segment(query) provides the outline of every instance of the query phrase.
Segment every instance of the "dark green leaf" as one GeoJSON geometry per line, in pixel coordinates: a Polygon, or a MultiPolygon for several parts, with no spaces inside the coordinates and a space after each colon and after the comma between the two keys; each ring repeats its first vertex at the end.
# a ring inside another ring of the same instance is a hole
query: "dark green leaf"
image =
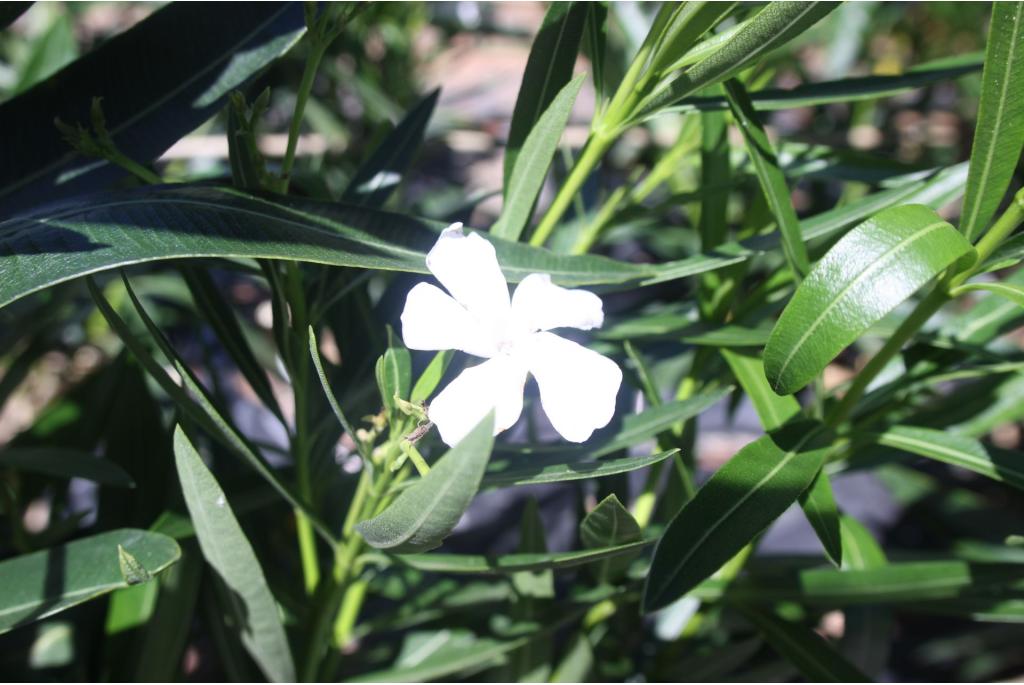
{"type": "Polygon", "coordinates": [[[743,612],[745,617],[754,625],[765,639],[778,653],[796,666],[809,682],[870,682],[870,678],[863,674],[834,649],[832,645],[811,629],[754,609],[746,608],[743,612]]]}
{"type": "Polygon", "coordinates": [[[510,554],[494,557],[464,554],[408,554],[397,557],[402,563],[419,570],[441,573],[466,574],[475,575],[479,574],[490,575],[549,569],[557,570],[575,567],[623,555],[632,555],[653,543],[654,540],[647,539],[610,548],[601,548],[578,551],[537,554],[510,554]]]}
{"type": "Polygon", "coordinates": [[[475,428],[458,444],[441,457],[424,477],[399,495],[391,505],[376,517],[358,523],[354,529],[373,547],[398,552],[412,552],[425,551],[437,547],[456,525],[478,490],[488,461],[493,443],[493,412],[475,428]]]}
{"type": "Polygon", "coordinates": [[[1024,2],[1000,2],[993,4],[982,82],[982,88],[960,228],[970,242],[982,234],[1000,204],[1019,161],[1024,140],[1024,79],[1020,76],[1024,61],[1024,2]]]}
{"type": "Polygon", "coordinates": [[[644,100],[638,108],[638,118],[643,118],[674,104],[708,84],[722,81],[736,74],[806,30],[838,6],[836,2],[778,2],[767,5],[758,15],[735,34],[723,45],[704,59],[682,73],[678,78],[655,90],[653,94],[644,100]]]}
{"type": "Polygon", "coordinates": [[[807,519],[811,524],[822,545],[825,552],[830,561],[837,566],[841,565],[843,551],[840,530],[840,516],[829,479],[827,475],[823,469],[817,475],[812,483],[801,495],[799,501],[807,519]]]}
{"type": "Polygon", "coordinates": [[[614,458],[594,458],[586,454],[549,454],[497,456],[489,464],[480,488],[490,488],[541,483],[551,483],[604,477],[634,471],[660,462],[676,454],[679,450],[670,450],[646,456],[626,456],[614,458]]]}
{"type": "Polygon", "coordinates": [[[203,555],[235,597],[242,643],[267,677],[276,682],[294,681],[296,676],[289,645],[275,600],[268,586],[262,569],[221,488],[181,428],[177,427],[174,434],[175,461],[185,500],[203,555]]]}
{"type": "Polygon", "coordinates": [[[772,146],[742,85],[734,78],[724,83],[727,100],[742,133],[760,185],[780,232],[784,252],[790,267],[797,277],[802,277],[809,270],[809,263],[799,224],[786,181],[772,146]]]}
{"type": "Polygon", "coordinates": [[[692,589],[716,571],[788,508],[811,483],[823,463],[827,448],[816,447],[812,441],[819,435],[811,424],[791,423],[779,431],[750,443],[735,455],[706,483],[669,524],[655,551],[643,596],[643,611],[649,612],[667,605],[692,589]]]}
{"type": "Polygon", "coordinates": [[[56,192],[63,197],[103,188],[126,172],[102,161],[87,159],[71,151],[56,128],[48,124],[56,117],[69,124],[88,123],[92,97],[101,96],[109,131],[122,153],[143,164],[156,158],[172,144],[218,112],[229,92],[244,86],[254,75],[293,46],[306,30],[299,3],[269,3],[260,5],[204,7],[184,3],[165,6],[123,33],[108,40],[48,80],[0,106],[0,130],[22,132],[6,139],[0,175],[0,209],[4,215],[52,200],[56,192]]]}
{"type": "Polygon", "coordinates": [[[955,229],[929,208],[919,205],[905,205],[884,210],[848,233],[818,262],[791,299],[776,325],[765,349],[765,369],[772,388],[779,394],[791,394],[804,386],[846,347],[852,343],[866,330],[945,269],[972,252],[972,248],[955,229]]]}
{"type": "Polygon", "coordinates": [[[381,207],[403,179],[416,153],[422,145],[427,125],[436,105],[441,89],[436,89],[409,111],[406,115],[360,167],[343,194],[342,201],[370,207],[381,207]]]}
{"type": "MultiPolygon", "coordinates": [[[[37,290],[80,276],[128,264],[187,257],[240,257],[299,260],[330,265],[427,273],[425,253],[436,241],[440,224],[400,215],[332,203],[283,199],[279,202],[254,197],[228,188],[176,186],[151,187],[83,199],[0,223],[0,270],[16,276],[0,282],[0,307],[37,290]],[[54,259],[54,255],[71,255],[75,258],[54,259]]],[[[515,283],[531,273],[548,273],[561,286],[629,282],[647,277],[662,269],[594,256],[564,256],[531,246],[493,240],[506,276],[515,283]]]]}
{"type": "Polygon", "coordinates": [[[882,433],[864,437],[872,438],[879,444],[933,459],[969,470],[995,480],[1024,489],[1024,454],[986,447],[979,441],[969,437],[935,429],[911,426],[892,426],[882,433]]]}
{"type": "Polygon", "coordinates": [[[590,3],[584,2],[553,2],[548,9],[541,26],[533,42],[512,116],[504,161],[504,186],[507,201],[518,156],[528,137],[558,94],[571,80],[590,3]]]}
{"type": "Polygon", "coordinates": [[[121,487],[134,487],[134,482],[131,476],[114,462],[84,452],[56,447],[22,447],[3,450],[0,454],[0,468],[8,467],[16,470],[62,478],[82,478],[106,485],[121,487]]]}
{"type": "Polygon", "coordinates": [[[491,228],[491,233],[500,238],[516,241],[520,238],[529,221],[580,89],[585,79],[585,74],[581,74],[559,91],[549,106],[538,119],[523,143],[521,151],[515,156],[515,163],[507,183],[502,213],[491,228]]]}
{"type": "MultiPolygon", "coordinates": [[[[584,546],[591,549],[621,546],[642,540],[642,531],[636,520],[618,499],[616,495],[611,494],[599,503],[584,519],[580,525],[580,538],[584,546]]],[[[600,562],[595,573],[599,581],[609,580],[626,570],[631,560],[630,556],[621,556],[611,559],[607,559],[600,562]]]]}
{"type": "Polygon", "coordinates": [[[411,402],[416,403],[422,402],[428,399],[440,383],[454,355],[453,351],[447,350],[436,353],[432,360],[424,370],[414,385],[409,398],[411,402]]]}
{"type": "Polygon", "coordinates": [[[13,558],[0,562],[0,634],[15,627],[53,615],[73,606],[129,585],[121,572],[119,546],[131,554],[142,569],[152,577],[178,560],[181,551],[174,540],[164,535],[133,529],[120,529],[84,538],[63,545],[13,558]]]}

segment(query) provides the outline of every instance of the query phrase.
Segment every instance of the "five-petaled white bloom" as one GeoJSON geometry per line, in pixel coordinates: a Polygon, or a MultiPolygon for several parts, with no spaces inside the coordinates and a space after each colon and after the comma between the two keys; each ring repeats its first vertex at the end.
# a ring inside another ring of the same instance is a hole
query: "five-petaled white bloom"
{"type": "Polygon", "coordinates": [[[454,446],[494,408],[496,433],[510,428],[522,413],[525,380],[530,372],[538,382],[541,403],[553,427],[568,441],[583,442],[612,419],[622,374],[616,363],[585,347],[549,332],[554,328],[569,327],[587,330],[603,325],[602,300],[594,293],[555,286],[547,274],[529,274],[517,287],[511,298],[493,246],[477,234],[464,235],[461,223],[446,228],[426,258],[427,267],[451,295],[428,283],[419,283],[409,292],[401,318],[403,339],[408,348],[418,350],[459,350],[487,360],[464,371],[429,404],[428,417],[438,428],[444,442],[454,446]]]}

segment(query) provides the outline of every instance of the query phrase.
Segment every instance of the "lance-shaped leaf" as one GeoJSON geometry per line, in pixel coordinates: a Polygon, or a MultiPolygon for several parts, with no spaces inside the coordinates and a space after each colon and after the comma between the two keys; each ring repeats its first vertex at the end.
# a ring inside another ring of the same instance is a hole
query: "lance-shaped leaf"
{"type": "Polygon", "coordinates": [[[808,627],[788,621],[769,613],[746,607],[742,612],[771,646],[788,661],[798,668],[803,675],[811,682],[869,682],[872,681],[848,661],[827,641],[808,627]]]}
{"type": "Polygon", "coordinates": [[[269,589],[262,569],[221,488],[181,428],[177,426],[174,436],[175,461],[185,500],[203,555],[233,594],[241,641],[268,679],[277,682],[294,681],[296,676],[288,641],[275,600],[269,589]]]}
{"type": "Polygon", "coordinates": [[[10,467],[16,470],[61,478],[82,478],[106,485],[118,487],[134,487],[135,484],[130,474],[113,461],[96,457],[91,454],[70,449],[55,447],[25,447],[21,448],[10,448],[0,451],[0,468],[10,467]]]}
{"type": "Polygon", "coordinates": [[[50,78],[0,106],[0,129],[19,133],[6,139],[0,166],[0,206],[4,215],[52,200],[56,193],[64,197],[103,188],[126,172],[103,161],[86,158],[71,150],[52,123],[55,116],[68,124],[89,123],[92,97],[102,97],[108,130],[121,151],[138,163],[150,162],[185,135],[217,113],[230,91],[243,87],[260,70],[290,49],[306,30],[300,3],[275,3],[203,7],[185,3],[167,5],[123,33],[110,39],[50,78]]]}
{"type": "Polygon", "coordinates": [[[788,186],[772,146],[742,85],[733,78],[723,84],[734,117],[742,133],[762,191],[780,232],[784,253],[791,268],[798,277],[802,277],[809,268],[807,252],[802,238],[800,225],[790,198],[788,186]]]}
{"type": "Polygon", "coordinates": [[[736,74],[803,32],[838,6],[837,2],[776,2],[769,4],[751,21],[744,26],[716,51],[684,72],[681,76],[659,88],[639,105],[637,118],[643,118],[677,102],[706,85],[724,80],[736,74]]]}
{"type": "Polygon", "coordinates": [[[456,525],[478,490],[488,461],[493,443],[493,411],[459,443],[440,458],[425,476],[398,496],[392,504],[375,517],[356,524],[356,530],[372,547],[398,552],[415,552],[426,551],[437,547],[456,525]]]}
{"type": "Polygon", "coordinates": [[[580,453],[499,456],[492,460],[485,473],[481,487],[488,488],[545,483],[551,483],[603,477],[634,471],[660,462],[678,453],[678,449],[674,449],[645,456],[626,456],[615,458],[596,458],[580,453]]]}
{"type": "MultiPolygon", "coordinates": [[[[0,223],[0,306],[43,288],[80,276],[124,265],[179,258],[214,257],[239,257],[298,260],[329,265],[426,273],[425,256],[444,225],[412,217],[336,203],[255,197],[232,189],[179,185],[149,187],[76,199],[0,223]]],[[[506,278],[517,283],[531,273],[549,273],[557,284],[568,286],[635,281],[649,276],[662,267],[627,263],[597,256],[565,256],[527,245],[493,239],[506,278]]]]}
{"type": "Polygon", "coordinates": [[[529,221],[572,110],[573,105],[585,78],[585,74],[581,74],[563,87],[552,101],[550,105],[538,119],[522,146],[522,150],[516,155],[513,169],[508,181],[501,215],[490,230],[493,235],[510,240],[518,240],[529,221]]]}
{"type": "Polygon", "coordinates": [[[790,423],[775,433],[767,435],[747,445],[735,455],[714,475],[680,511],[667,527],[655,550],[642,601],[643,611],[649,612],[667,605],[692,589],[715,572],[788,508],[811,483],[822,465],[828,448],[816,445],[820,431],[811,423],[790,423]]]}
{"type": "Polygon", "coordinates": [[[987,291],[1003,297],[1021,307],[1024,307],[1024,287],[1011,283],[1000,283],[970,283],[959,286],[950,291],[950,295],[957,296],[965,292],[976,291],[987,291]]]}
{"type": "Polygon", "coordinates": [[[547,11],[541,26],[533,42],[512,116],[504,161],[504,189],[507,203],[517,158],[527,139],[558,94],[571,79],[591,2],[553,2],[547,11]]]}
{"type": "Polygon", "coordinates": [[[795,393],[821,372],[828,363],[870,327],[911,295],[973,249],[962,235],[930,209],[920,205],[906,205],[885,210],[847,233],[814,267],[787,305],[771,334],[764,355],[765,371],[774,391],[780,395],[795,393]]]}
{"type": "Polygon", "coordinates": [[[72,541],[67,544],[16,557],[0,562],[0,634],[18,626],[50,616],[81,603],[138,582],[144,582],[177,561],[181,553],[176,541],[164,535],[135,529],[120,529],[72,541]],[[133,559],[135,573],[127,575],[121,570],[125,552],[133,559]]]}
{"type": "Polygon", "coordinates": [[[411,110],[406,115],[359,168],[347,187],[342,197],[343,201],[370,207],[381,207],[402,180],[416,153],[422,145],[427,125],[436,105],[440,93],[440,89],[435,89],[411,110]]]}
{"type": "Polygon", "coordinates": [[[993,4],[982,82],[982,88],[960,229],[971,242],[982,233],[997,210],[1020,158],[1024,137],[1024,80],[1021,69],[1024,64],[1024,2],[1002,2],[993,4]]]}
{"type": "Polygon", "coordinates": [[[979,441],[971,437],[934,429],[912,426],[892,426],[881,433],[871,436],[878,444],[926,457],[966,469],[1024,490],[1024,454],[995,448],[987,448],[979,441]]]}

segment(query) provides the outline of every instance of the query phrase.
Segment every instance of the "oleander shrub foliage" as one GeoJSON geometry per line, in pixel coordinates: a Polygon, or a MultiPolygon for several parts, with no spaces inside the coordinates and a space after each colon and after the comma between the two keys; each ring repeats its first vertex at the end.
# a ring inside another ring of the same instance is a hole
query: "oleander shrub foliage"
{"type": "Polygon", "coordinates": [[[510,122],[496,133],[500,187],[464,188],[445,147],[457,120],[438,116],[447,83],[428,93],[417,81],[423,35],[488,34],[489,8],[473,4],[169,3],[85,46],[74,37],[81,10],[14,2],[0,6],[7,69],[0,106],[0,402],[4,402],[0,456],[0,669],[6,678],[89,680],[756,680],[979,679],[1019,677],[1024,667],[1024,456],[1018,431],[1024,416],[1024,278],[1018,165],[1024,140],[1024,2],[971,6],[812,2],[635,4],[554,2],[533,36],[510,122]],[[908,152],[891,136],[915,115],[919,132],[954,118],[952,141],[908,152]],[[207,165],[164,153],[185,137],[228,146],[207,165]],[[49,17],[46,30],[20,31],[21,14],[49,17]],[[717,461],[707,455],[723,432],[733,446],[717,461]],[[746,411],[760,422],[753,430],[728,427],[746,411]],[[484,24],[467,25],[463,6],[484,14],[484,24]],[[872,145],[852,145],[866,129],[882,137],[872,145]],[[768,543],[790,529],[802,544],[768,543]]]}

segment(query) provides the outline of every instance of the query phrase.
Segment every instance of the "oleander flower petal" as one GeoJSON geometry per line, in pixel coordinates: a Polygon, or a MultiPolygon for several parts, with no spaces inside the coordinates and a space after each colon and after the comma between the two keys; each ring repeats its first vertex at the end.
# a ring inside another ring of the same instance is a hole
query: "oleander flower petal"
{"type": "Polygon", "coordinates": [[[502,354],[465,370],[434,398],[428,409],[428,417],[437,426],[442,439],[448,446],[453,446],[463,439],[486,415],[493,408],[495,412],[495,434],[506,430],[516,423],[522,413],[524,388],[528,370],[514,357],[502,354]]]}
{"type": "Polygon", "coordinates": [[[462,223],[456,223],[444,230],[426,258],[427,267],[453,298],[486,327],[492,330],[496,336],[500,334],[500,327],[509,320],[510,304],[508,286],[497,260],[495,249],[488,241],[474,233],[468,235],[462,232],[462,223]]]}
{"type": "Polygon", "coordinates": [[[595,294],[585,290],[563,288],[552,283],[550,274],[529,274],[517,287],[512,298],[512,315],[522,328],[534,331],[545,331],[557,328],[568,327],[586,330],[598,328],[604,323],[602,300],[595,294]]]}
{"type": "Polygon", "coordinates": [[[475,356],[488,358],[494,356],[498,351],[495,339],[484,326],[453,298],[432,284],[423,282],[416,285],[407,295],[405,306],[401,315],[402,337],[406,347],[416,350],[459,350],[475,356]]]}
{"type": "Polygon", "coordinates": [[[574,342],[548,332],[542,332],[529,336],[522,352],[530,371],[537,380],[543,409],[556,431],[566,440],[579,443],[587,440],[594,431],[607,425],[614,415],[617,394],[622,380],[622,372],[613,361],[574,342]]]}

